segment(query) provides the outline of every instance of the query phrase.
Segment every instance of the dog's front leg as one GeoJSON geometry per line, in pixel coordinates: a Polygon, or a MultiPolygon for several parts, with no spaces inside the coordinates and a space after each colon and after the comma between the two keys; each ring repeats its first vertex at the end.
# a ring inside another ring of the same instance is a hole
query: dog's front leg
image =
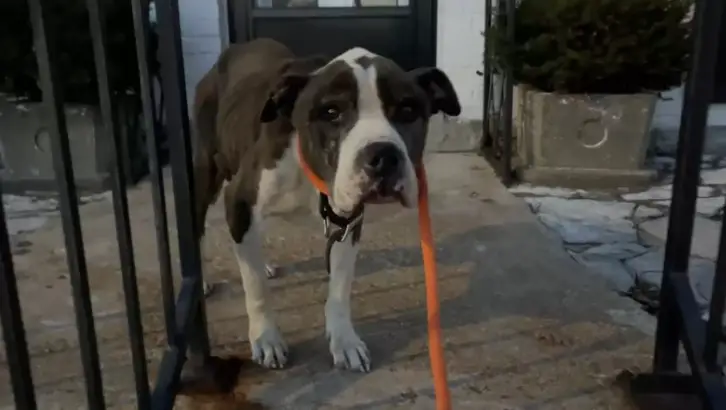
{"type": "Polygon", "coordinates": [[[273,312],[269,304],[269,291],[267,281],[266,267],[264,259],[259,225],[253,218],[248,230],[244,233],[241,242],[235,244],[235,253],[237,258],[242,279],[249,322],[249,339],[251,346],[253,360],[257,363],[269,368],[281,368],[286,365],[288,352],[287,346],[273,318],[273,312]]]}
{"type": "Polygon", "coordinates": [[[352,283],[354,279],[356,258],[358,254],[360,231],[348,235],[344,241],[334,243],[330,256],[330,268],[329,293],[325,308],[326,328],[326,334],[329,339],[330,349],[335,367],[365,372],[370,370],[370,354],[366,345],[357,334],[352,324],[350,302],[352,283]]]}

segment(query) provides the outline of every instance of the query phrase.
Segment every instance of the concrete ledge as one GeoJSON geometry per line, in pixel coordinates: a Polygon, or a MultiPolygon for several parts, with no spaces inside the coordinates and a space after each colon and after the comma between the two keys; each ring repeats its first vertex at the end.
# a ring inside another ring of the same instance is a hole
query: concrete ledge
{"type": "Polygon", "coordinates": [[[517,170],[517,174],[522,181],[537,185],[556,186],[573,188],[594,189],[611,189],[623,187],[632,187],[649,186],[657,177],[657,172],[653,170],[625,170],[591,169],[556,167],[537,167],[535,168],[525,168],[517,170]]]}
{"type": "MultiPolygon", "coordinates": [[[[32,192],[41,192],[45,194],[51,193],[54,194],[58,192],[58,187],[54,179],[38,178],[28,178],[26,179],[11,179],[3,180],[3,194],[13,194],[20,195],[32,192]]],[[[79,194],[90,194],[102,192],[110,190],[112,181],[110,174],[104,173],[100,173],[94,178],[81,178],[75,180],[77,190],[79,194]]]]}
{"type": "Polygon", "coordinates": [[[439,114],[430,118],[426,149],[427,152],[474,152],[478,151],[482,135],[482,120],[467,120],[446,116],[439,114]]]}

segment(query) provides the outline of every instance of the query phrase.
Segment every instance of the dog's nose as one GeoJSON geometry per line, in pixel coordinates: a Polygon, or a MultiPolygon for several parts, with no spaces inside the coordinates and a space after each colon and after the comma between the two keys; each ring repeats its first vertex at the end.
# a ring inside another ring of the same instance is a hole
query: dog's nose
{"type": "Polygon", "coordinates": [[[364,150],[365,161],[363,167],[367,174],[374,178],[382,178],[390,176],[398,171],[401,153],[398,147],[392,143],[384,142],[375,142],[367,146],[364,150]]]}

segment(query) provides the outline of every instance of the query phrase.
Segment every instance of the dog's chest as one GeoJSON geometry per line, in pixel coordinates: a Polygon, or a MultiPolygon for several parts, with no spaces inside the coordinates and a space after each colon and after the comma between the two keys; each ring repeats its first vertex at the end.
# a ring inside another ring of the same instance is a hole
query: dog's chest
{"type": "Polygon", "coordinates": [[[295,148],[297,143],[294,139],[292,144],[286,149],[282,157],[276,164],[275,168],[262,170],[258,187],[257,210],[264,216],[281,215],[304,212],[312,212],[317,204],[317,192],[307,180],[299,164],[295,148]]]}

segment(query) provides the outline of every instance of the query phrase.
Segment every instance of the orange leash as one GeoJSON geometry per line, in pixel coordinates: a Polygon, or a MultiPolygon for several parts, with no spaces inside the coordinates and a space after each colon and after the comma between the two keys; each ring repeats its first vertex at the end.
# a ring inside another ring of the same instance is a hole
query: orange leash
{"type": "Polygon", "coordinates": [[[432,231],[428,199],[428,187],[424,166],[420,165],[416,170],[418,182],[419,197],[418,202],[418,216],[421,246],[425,278],[429,348],[430,365],[433,376],[436,404],[436,410],[451,410],[451,400],[448,386],[446,365],[443,350],[440,319],[440,307],[438,291],[438,279],[436,259],[436,253],[432,231]]]}
{"type": "MultiPolygon", "coordinates": [[[[447,372],[442,343],[436,257],[429,210],[427,181],[424,167],[421,165],[416,168],[419,194],[418,199],[418,218],[420,234],[420,239],[425,277],[429,352],[431,369],[433,377],[436,405],[436,410],[451,410],[451,401],[447,378],[447,372]]],[[[306,176],[317,190],[326,195],[330,195],[325,182],[314,173],[303,159],[300,145],[298,143],[298,151],[301,167],[306,176]]]]}

